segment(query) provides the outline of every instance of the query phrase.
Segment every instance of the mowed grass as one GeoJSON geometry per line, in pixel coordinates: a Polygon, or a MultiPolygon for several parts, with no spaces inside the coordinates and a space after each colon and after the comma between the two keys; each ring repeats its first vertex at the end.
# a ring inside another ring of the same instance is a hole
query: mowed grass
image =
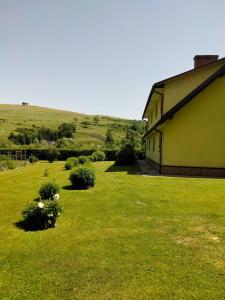
{"type": "Polygon", "coordinates": [[[69,171],[63,170],[63,162],[52,163],[40,162],[36,165],[0,173],[0,233],[0,299],[205,299],[224,299],[225,291],[225,180],[216,179],[149,177],[138,175],[136,167],[112,167],[113,162],[102,162],[94,163],[97,174],[97,183],[93,189],[82,191],[68,190],[68,182],[69,171]],[[64,211],[56,228],[44,231],[26,232],[13,224],[21,219],[21,211],[26,202],[36,198],[39,187],[45,180],[55,180],[61,187],[61,202],[64,207],[64,211]],[[43,172],[47,167],[49,171],[49,178],[42,177],[43,172]]]}

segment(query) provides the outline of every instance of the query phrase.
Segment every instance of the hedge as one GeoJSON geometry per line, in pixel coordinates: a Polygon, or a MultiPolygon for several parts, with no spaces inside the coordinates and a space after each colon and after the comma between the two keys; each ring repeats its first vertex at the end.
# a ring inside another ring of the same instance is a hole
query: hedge
{"type": "MultiPolygon", "coordinates": [[[[96,150],[97,149],[86,149],[82,150],[76,149],[78,150],[70,149],[59,149],[57,148],[59,152],[59,155],[58,160],[60,160],[64,161],[69,157],[88,156],[93,154],[96,150]]],[[[36,157],[40,160],[47,160],[48,148],[43,148],[39,149],[37,148],[34,148],[30,149],[23,149],[26,150],[26,154],[27,160],[30,155],[34,155],[36,157]]],[[[115,161],[117,156],[118,150],[110,149],[101,149],[106,155],[106,160],[109,161],[115,161]]],[[[8,151],[13,151],[13,153],[16,149],[0,149],[0,154],[4,155],[8,155],[8,151]]],[[[142,159],[144,158],[144,154],[141,150],[136,150],[136,154],[138,159],[142,159]]],[[[22,149],[17,149],[19,150],[21,150],[22,149]]]]}

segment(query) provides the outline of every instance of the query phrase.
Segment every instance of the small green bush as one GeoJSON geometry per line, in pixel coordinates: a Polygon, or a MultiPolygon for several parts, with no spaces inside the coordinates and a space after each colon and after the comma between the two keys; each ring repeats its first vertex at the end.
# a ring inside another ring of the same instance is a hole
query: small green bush
{"type": "Polygon", "coordinates": [[[57,184],[49,182],[48,182],[46,183],[45,183],[40,187],[39,192],[40,198],[43,200],[50,200],[48,199],[52,200],[54,199],[54,195],[59,193],[59,188],[57,184]]]}
{"type": "Polygon", "coordinates": [[[14,160],[10,159],[7,155],[0,155],[0,169],[1,171],[6,170],[14,169],[16,168],[16,164],[14,160]]]}
{"type": "Polygon", "coordinates": [[[89,157],[85,156],[79,156],[78,159],[78,163],[84,165],[85,164],[89,164],[90,162],[90,161],[89,157]]]}
{"type": "Polygon", "coordinates": [[[94,169],[86,166],[81,166],[77,168],[76,168],[73,170],[72,171],[69,178],[74,189],[87,189],[92,187],[96,184],[95,183],[96,178],[94,169]]]}
{"type": "Polygon", "coordinates": [[[49,176],[49,172],[47,168],[43,171],[43,175],[41,176],[45,177],[48,177],[49,176]]]}
{"type": "Polygon", "coordinates": [[[66,170],[70,170],[74,168],[74,167],[78,165],[78,158],[74,157],[71,157],[67,158],[67,159],[65,163],[65,168],[66,170]]]}
{"type": "Polygon", "coordinates": [[[51,163],[57,160],[59,156],[59,152],[57,148],[52,146],[50,147],[49,147],[46,154],[47,160],[51,163]]]}
{"type": "Polygon", "coordinates": [[[95,151],[92,155],[92,160],[95,161],[104,161],[106,158],[106,156],[104,152],[100,150],[95,151]]]}
{"type": "Polygon", "coordinates": [[[117,156],[115,165],[131,165],[136,163],[136,154],[133,147],[131,145],[127,144],[125,147],[120,150],[117,156]]]}
{"type": "Polygon", "coordinates": [[[46,229],[51,227],[55,227],[58,218],[63,209],[60,205],[58,201],[54,201],[50,200],[49,201],[34,203],[29,203],[22,212],[23,220],[22,222],[25,229],[30,230],[41,230],[46,229]]]}
{"type": "Polygon", "coordinates": [[[9,159],[7,160],[6,161],[6,166],[8,170],[13,169],[17,168],[16,167],[16,164],[14,160],[9,159]]]}
{"type": "Polygon", "coordinates": [[[34,164],[35,163],[38,161],[38,158],[35,156],[31,154],[28,159],[30,163],[34,164]]]}

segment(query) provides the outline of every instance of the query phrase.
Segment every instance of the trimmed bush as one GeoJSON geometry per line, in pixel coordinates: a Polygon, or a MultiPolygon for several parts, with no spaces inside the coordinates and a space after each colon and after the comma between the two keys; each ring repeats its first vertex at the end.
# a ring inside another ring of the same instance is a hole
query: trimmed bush
{"type": "Polygon", "coordinates": [[[49,147],[46,154],[47,158],[47,160],[51,163],[57,160],[59,156],[59,152],[57,148],[55,147],[51,147],[53,146],[49,147]]]}
{"type": "Polygon", "coordinates": [[[6,170],[15,169],[16,165],[15,161],[11,159],[6,155],[0,155],[0,169],[1,171],[6,170]]]}
{"type": "Polygon", "coordinates": [[[94,169],[90,167],[85,166],[81,166],[77,168],[76,168],[73,170],[72,171],[69,178],[74,189],[87,189],[92,187],[96,184],[95,183],[96,178],[94,169]]]}
{"type": "Polygon", "coordinates": [[[23,219],[22,223],[24,228],[28,230],[41,230],[46,229],[51,227],[55,227],[58,218],[63,209],[58,202],[59,201],[55,201],[49,200],[49,201],[34,203],[29,203],[22,212],[23,219]]]}
{"type": "Polygon", "coordinates": [[[31,154],[28,159],[30,163],[34,164],[35,163],[38,161],[38,158],[32,154],[31,154]]]}
{"type": "Polygon", "coordinates": [[[86,156],[79,156],[78,159],[78,163],[84,165],[85,164],[89,164],[90,162],[90,158],[86,156]]]}
{"type": "Polygon", "coordinates": [[[40,198],[43,200],[50,200],[48,199],[52,200],[54,199],[54,195],[59,193],[59,188],[57,184],[49,182],[48,182],[46,183],[45,183],[40,187],[39,192],[40,198]]]}
{"type": "Polygon", "coordinates": [[[106,156],[104,152],[100,150],[95,151],[92,155],[92,160],[95,161],[104,161],[106,158],[106,156]]]}
{"type": "Polygon", "coordinates": [[[65,168],[66,170],[70,170],[74,168],[74,167],[78,165],[78,158],[74,157],[71,157],[67,158],[67,159],[65,163],[65,168]]]}
{"type": "Polygon", "coordinates": [[[116,165],[131,165],[136,163],[136,154],[132,146],[128,144],[122,149],[121,149],[117,156],[116,161],[116,165]]]}

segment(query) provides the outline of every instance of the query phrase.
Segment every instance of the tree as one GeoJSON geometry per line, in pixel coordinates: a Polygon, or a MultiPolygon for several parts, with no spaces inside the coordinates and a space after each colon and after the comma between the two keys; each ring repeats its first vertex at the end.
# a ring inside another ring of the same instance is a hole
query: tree
{"type": "Polygon", "coordinates": [[[114,140],[111,129],[108,129],[106,133],[106,140],[105,138],[106,145],[112,146],[114,142],[114,140]]]}
{"type": "Polygon", "coordinates": [[[59,137],[61,137],[72,138],[74,133],[76,132],[76,128],[75,124],[71,123],[61,123],[63,124],[59,125],[58,129],[59,133],[59,137]]]}

